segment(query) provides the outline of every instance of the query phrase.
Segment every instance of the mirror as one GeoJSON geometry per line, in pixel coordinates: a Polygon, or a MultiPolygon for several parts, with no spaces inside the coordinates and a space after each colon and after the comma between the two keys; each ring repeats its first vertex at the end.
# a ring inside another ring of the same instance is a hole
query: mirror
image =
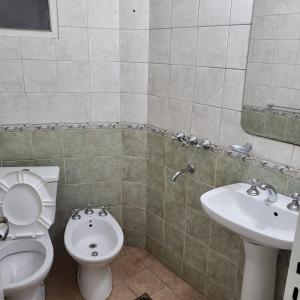
{"type": "Polygon", "coordinates": [[[255,135],[261,136],[294,144],[300,145],[300,0],[255,0],[253,17],[250,40],[242,116],[242,126],[246,132],[255,135]]]}

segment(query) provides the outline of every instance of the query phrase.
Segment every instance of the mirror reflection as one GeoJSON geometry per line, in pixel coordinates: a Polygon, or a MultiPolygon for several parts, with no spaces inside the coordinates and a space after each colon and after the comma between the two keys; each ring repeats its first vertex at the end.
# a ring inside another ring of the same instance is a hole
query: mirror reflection
{"type": "Polygon", "coordinates": [[[255,0],[250,42],[244,99],[242,117],[242,126],[249,133],[295,144],[300,144],[300,0],[255,0]]]}

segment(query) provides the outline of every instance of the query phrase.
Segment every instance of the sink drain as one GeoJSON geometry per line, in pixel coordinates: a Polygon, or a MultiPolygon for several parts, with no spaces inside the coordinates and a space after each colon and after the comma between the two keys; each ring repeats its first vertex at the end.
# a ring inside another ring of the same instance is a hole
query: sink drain
{"type": "Polygon", "coordinates": [[[93,249],[97,247],[97,244],[95,243],[91,243],[89,246],[89,248],[93,249]]]}
{"type": "Polygon", "coordinates": [[[98,256],[98,252],[97,251],[93,251],[91,254],[93,257],[98,256]]]}

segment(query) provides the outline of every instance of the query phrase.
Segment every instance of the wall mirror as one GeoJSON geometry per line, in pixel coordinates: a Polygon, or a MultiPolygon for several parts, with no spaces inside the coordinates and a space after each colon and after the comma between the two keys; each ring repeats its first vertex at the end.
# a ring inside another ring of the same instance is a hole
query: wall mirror
{"type": "Polygon", "coordinates": [[[246,132],[256,135],[300,145],[300,0],[254,0],[254,9],[250,40],[248,60],[242,116],[242,126],[246,132]]]}

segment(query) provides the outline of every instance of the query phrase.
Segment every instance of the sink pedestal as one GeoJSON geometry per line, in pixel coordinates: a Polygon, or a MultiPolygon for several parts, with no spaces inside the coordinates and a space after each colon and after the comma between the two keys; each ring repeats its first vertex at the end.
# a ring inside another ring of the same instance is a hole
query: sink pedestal
{"type": "Polygon", "coordinates": [[[277,263],[278,249],[271,248],[249,242],[244,239],[245,259],[245,263],[243,281],[242,289],[241,300],[274,300],[274,293],[276,274],[276,267],[277,263]]]}

